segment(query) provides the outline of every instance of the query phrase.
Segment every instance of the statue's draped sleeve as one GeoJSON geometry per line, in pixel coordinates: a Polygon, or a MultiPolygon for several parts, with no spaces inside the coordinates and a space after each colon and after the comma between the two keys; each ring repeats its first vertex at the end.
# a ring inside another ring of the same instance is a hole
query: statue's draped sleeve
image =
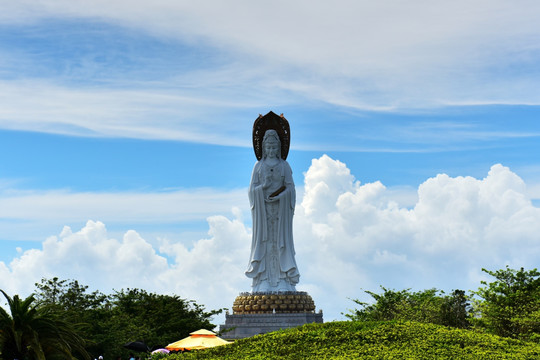
{"type": "Polygon", "coordinates": [[[262,242],[267,240],[266,213],[264,198],[264,193],[262,187],[262,182],[260,174],[260,169],[262,165],[261,160],[255,164],[252,175],[249,191],[249,198],[252,215],[252,227],[253,231],[250,258],[246,275],[251,278],[255,277],[260,272],[264,271],[265,267],[264,258],[264,248],[262,242]]]}
{"type": "Polygon", "coordinates": [[[289,165],[286,161],[283,161],[284,183],[286,189],[280,199],[279,243],[280,261],[281,271],[287,274],[293,285],[298,283],[299,277],[298,269],[295,259],[295,253],[293,237],[293,219],[296,197],[295,188],[292,176],[292,171],[289,165]]]}

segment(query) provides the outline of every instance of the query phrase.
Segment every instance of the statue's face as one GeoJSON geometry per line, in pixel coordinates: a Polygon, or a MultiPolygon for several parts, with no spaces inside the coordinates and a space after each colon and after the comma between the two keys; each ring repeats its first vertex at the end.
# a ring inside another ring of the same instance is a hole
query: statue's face
{"type": "Polygon", "coordinates": [[[279,143],[275,141],[268,141],[264,144],[264,148],[265,152],[267,158],[278,158],[280,152],[279,143]]]}

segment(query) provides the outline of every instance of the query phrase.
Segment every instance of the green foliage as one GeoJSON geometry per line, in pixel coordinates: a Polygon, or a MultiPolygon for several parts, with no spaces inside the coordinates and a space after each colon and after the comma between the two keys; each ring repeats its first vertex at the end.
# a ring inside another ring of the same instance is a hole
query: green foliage
{"type": "MultiPolygon", "coordinates": [[[[382,288],[382,294],[366,291],[374,300],[371,304],[353,300],[359,307],[345,315],[353,321],[322,324],[312,324],[239,341],[232,345],[184,354],[154,355],[151,360],[208,359],[295,359],[318,358],[407,359],[529,359],[540,358],[540,273],[536,270],[514,270],[507,267],[497,271],[482,270],[495,278],[493,282],[482,282],[483,286],[474,293],[472,318],[468,298],[463,290],[455,290],[449,296],[436,288],[412,293],[410,289],[398,291],[382,288]],[[474,330],[466,330],[472,322],[474,330]]],[[[129,341],[142,341],[151,347],[162,347],[200,328],[213,329],[210,318],[222,311],[205,311],[203,306],[177,296],[159,295],[136,289],[120,290],[111,295],[105,295],[97,291],[91,292],[77,281],[54,278],[36,284],[37,292],[25,299],[4,295],[8,302],[10,314],[0,306],[0,360],[46,360],[80,358],[103,356],[108,359],[129,355],[129,351],[121,346],[129,341]]]]}
{"type": "Polygon", "coordinates": [[[117,354],[122,350],[119,345],[131,341],[140,340],[152,347],[163,347],[170,343],[185,337],[191,332],[203,328],[212,330],[215,326],[210,321],[211,317],[221,312],[221,310],[206,312],[202,306],[190,301],[184,300],[177,296],[161,295],[151,293],[137,289],[128,289],[117,292],[110,297],[112,306],[109,317],[103,323],[103,327],[102,342],[111,341],[116,341],[116,344],[109,342],[109,349],[115,349],[117,354]],[[112,332],[115,337],[110,337],[112,332]]]}
{"type": "Polygon", "coordinates": [[[69,323],[57,317],[50,307],[38,307],[34,296],[32,295],[23,300],[17,294],[12,298],[0,289],[8,303],[10,314],[0,307],[0,350],[2,359],[34,359],[41,360],[58,358],[71,359],[75,353],[89,360],[89,356],[84,348],[85,342],[69,323]]]}
{"type": "Polygon", "coordinates": [[[489,283],[482,281],[483,286],[473,293],[481,299],[474,302],[474,306],[476,317],[475,324],[497,335],[530,340],[540,341],[540,273],[535,269],[529,271],[512,269],[507,266],[505,269],[495,271],[481,270],[497,279],[489,283]]]}
{"type": "Polygon", "coordinates": [[[441,321],[438,324],[448,326],[459,328],[470,328],[471,311],[472,311],[468,298],[463,290],[454,290],[450,296],[444,296],[440,309],[440,317],[441,321]]]}
{"type": "Polygon", "coordinates": [[[398,291],[388,289],[381,287],[383,291],[382,295],[369,291],[364,291],[376,301],[373,303],[367,303],[354,299],[352,300],[362,308],[351,310],[345,315],[350,319],[356,321],[406,320],[437,324],[461,328],[465,328],[469,327],[469,302],[463,290],[455,290],[450,296],[444,296],[442,291],[436,289],[432,289],[416,292],[410,292],[410,289],[398,291]]]}
{"type": "Polygon", "coordinates": [[[99,324],[108,318],[108,309],[110,309],[110,302],[107,296],[98,291],[88,292],[88,286],[83,286],[76,280],[60,280],[56,277],[49,279],[42,279],[40,283],[35,284],[37,290],[35,296],[40,305],[46,307],[58,317],[70,323],[81,337],[87,339],[86,349],[96,358],[100,353],[102,356],[103,347],[99,339],[102,335],[102,328],[99,324]]]}
{"type": "Polygon", "coordinates": [[[111,295],[105,295],[97,291],[89,292],[87,286],[83,286],[75,280],[70,281],[54,279],[42,279],[41,284],[36,284],[37,291],[35,295],[41,305],[50,309],[58,316],[73,324],[81,335],[88,340],[87,349],[95,359],[102,354],[106,360],[121,356],[125,359],[131,353],[122,345],[132,341],[142,341],[151,347],[163,347],[186,336],[191,332],[202,328],[211,329],[215,327],[210,321],[211,317],[222,311],[205,311],[204,307],[193,302],[176,296],[154,294],[138,289],[130,289],[118,291],[111,295]]]}
{"type": "Polygon", "coordinates": [[[85,310],[96,309],[102,307],[107,300],[107,296],[97,291],[87,293],[88,286],[80,285],[77,280],[59,280],[56,276],[52,279],[42,279],[40,283],[35,284],[38,291],[34,294],[39,302],[48,304],[53,306],[57,306],[68,313],[84,311],[85,310]]]}
{"type": "Polygon", "coordinates": [[[451,328],[433,324],[395,321],[389,322],[350,322],[333,322],[322,324],[310,324],[297,328],[284,330],[237,341],[233,344],[204,350],[199,350],[188,353],[168,355],[167,360],[210,359],[222,359],[226,360],[241,359],[476,359],[537,359],[540,355],[540,345],[507,338],[503,338],[470,330],[451,328]]]}

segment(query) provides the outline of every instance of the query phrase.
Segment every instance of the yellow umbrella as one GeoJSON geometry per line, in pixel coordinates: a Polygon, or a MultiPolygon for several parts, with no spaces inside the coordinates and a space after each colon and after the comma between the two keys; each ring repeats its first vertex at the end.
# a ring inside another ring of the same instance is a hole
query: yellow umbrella
{"type": "Polygon", "coordinates": [[[190,333],[190,336],[176,342],[170,344],[166,346],[166,349],[173,351],[186,350],[201,349],[230,344],[231,342],[222,339],[216,336],[214,332],[203,329],[190,333]]]}

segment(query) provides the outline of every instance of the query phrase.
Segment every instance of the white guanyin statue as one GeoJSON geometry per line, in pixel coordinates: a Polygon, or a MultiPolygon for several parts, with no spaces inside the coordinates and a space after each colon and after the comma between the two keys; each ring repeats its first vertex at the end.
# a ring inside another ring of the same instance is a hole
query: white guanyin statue
{"type": "Polygon", "coordinates": [[[252,292],[277,292],[296,291],[295,286],[298,282],[300,277],[295,259],[295,253],[293,239],[293,219],[296,197],[291,168],[282,154],[282,146],[280,137],[275,129],[266,129],[260,148],[262,155],[254,167],[249,190],[249,199],[251,207],[253,224],[253,232],[250,258],[246,275],[252,279],[252,292]]]}

